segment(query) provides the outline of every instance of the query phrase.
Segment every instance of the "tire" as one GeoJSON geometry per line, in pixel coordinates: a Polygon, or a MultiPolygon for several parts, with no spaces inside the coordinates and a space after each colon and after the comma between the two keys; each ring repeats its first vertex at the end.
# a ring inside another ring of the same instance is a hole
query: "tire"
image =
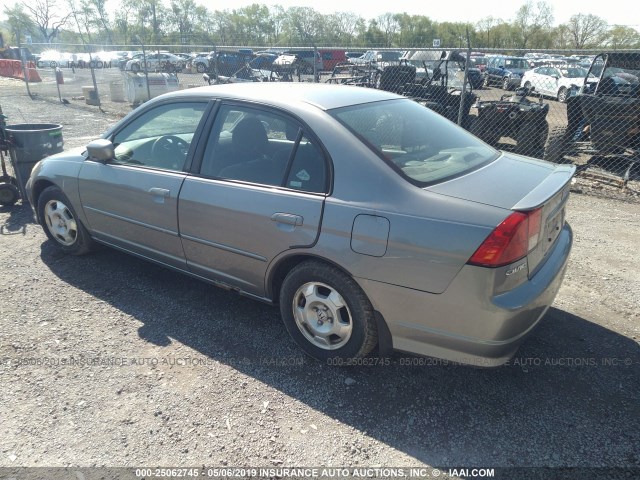
{"type": "Polygon", "coordinates": [[[139,72],[140,70],[140,65],[138,64],[132,64],[131,67],[131,71],[135,73],[139,72]]]}
{"type": "Polygon", "coordinates": [[[206,68],[205,64],[201,63],[197,63],[196,66],[196,71],[199,73],[205,73],[207,68],[206,68]]]}
{"type": "Polygon", "coordinates": [[[557,100],[562,103],[566,103],[568,98],[568,89],[565,87],[561,87],[558,92],[557,96],[557,100]]]}
{"type": "Polygon", "coordinates": [[[82,255],[90,252],[94,248],[94,243],[89,234],[78,218],[66,195],[57,186],[49,186],[42,191],[37,201],[38,219],[46,234],[56,247],[67,254],[76,255],[82,255]]]}
{"type": "Polygon", "coordinates": [[[490,75],[486,74],[483,79],[483,85],[485,88],[489,88],[490,86],[490,81],[489,76],[490,75]]]}
{"type": "Polygon", "coordinates": [[[532,122],[522,124],[517,133],[515,153],[538,158],[542,158],[544,155],[545,145],[548,135],[548,125],[546,121],[543,123],[532,122]]]}
{"type": "Polygon", "coordinates": [[[555,163],[567,163],[564,158],[568,146],[567,129],[566,127],[560,127],[551,131],[548,136],[544,149],[543,159],[555,163]]]}
{"type": "Polygon", "coordinates": [[[505,77],[502,82],[502,89],[507,91],[511,90],[510,82],[509,78],[505,77]]]}
{"type": "Polygon", "coordinates": [[[18,189],[15,184],[9,183],[0,183],[0,205],[5,206],[10,206],[15,204],[20,197],[20,193],[18,189]]]}
{"type": "Polygon", "coordinates": [[[528,89],[530,89],[532,85],[531,82],[527,81],[526,83],[525,81],[524,87],[528,89]]]}
{"type": "Polygon", "coordinates": [[[281,286],[279,299],[281,313],[286,329],[295,342],[310,356],[323,362],[333,358],[346,359],[361,358],[367,355],[377,344],[377,327],[372,305],[362,290],[352,278],[337,268],[318,261],[307,261],[296,266],[288,273],[281,286]]]}
{"type": "Polygon", "coordinates": [[[489,123],[485,118],[478,117],[472,124],[469,130],[469,132],[488,144],[495,147],[497,144],[501,136],[492,125],[490,121],[489,123]]]}

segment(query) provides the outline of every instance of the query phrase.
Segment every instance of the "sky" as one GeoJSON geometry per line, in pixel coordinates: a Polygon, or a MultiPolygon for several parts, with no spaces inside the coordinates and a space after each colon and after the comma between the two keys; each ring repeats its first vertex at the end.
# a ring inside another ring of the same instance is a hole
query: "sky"
{"type": "MultiPolygon", "coordinates": [[[[488,16],[509,20],[513,19],[518,8],[525,3],[525,0],[498,1],[492,0],[323,0],[315,2],[296,0],[267,0],[262,2],[254,0],[196,0],[196,2],[206,6],[212,10],[219,10],[239,8],[253,3],[278,4],[284,7],[297,6],[309,6],[324,14],[338,12],[352,12],[369,19],[388,12],[424,15],[436,21],[469,22],[473,23],[488,16]]],[[[548,4],[553,5],[555,25],[566,22],[573,15],[579,13],[596,15],[604,19],[611,25],[627,25],[640,30],[640,8],[631,6],[636,2],[632,0],[547,0],[548,4]]],[[[12,6],[19,0],[0,0],[0,19],[5,19],[3,12],[5,5],[12,6]]],[[[115,8],[119,0],[107,0],[107,4],[111,9],[115,8]]],[[[63,4],[66,0],[58,0],[63,4]]]]}

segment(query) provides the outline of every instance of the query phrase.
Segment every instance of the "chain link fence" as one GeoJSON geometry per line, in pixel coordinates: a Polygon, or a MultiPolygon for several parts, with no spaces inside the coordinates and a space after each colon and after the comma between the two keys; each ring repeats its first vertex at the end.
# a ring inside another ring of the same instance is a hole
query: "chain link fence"
{"type": "Polygon", "coordinates": [[[281,48],[270,49],[233,46],[189,47],[197,52],[182,53],[184,46],[168,45],[150,47],[124,46],[110,48],[82,47],[94,53],[78,53],[79,45],[57,45],[57,52],[43,52],[32,64],[41,80],[25,82],[30,94],[57,99],[62,102],[82,102],[99,107],[107,104],[124,112],[162,93],[212,84],[246,82],[313,82],[383,89],[409,97],[456,123],[498,149],[560,163],[575,163],[581,183],[590,189],[615,188],[636,195],[640,182],[640,51],[619,51],[610,53],[561,51],[550,52],[445,50],[441,49],[384,49],[350,52],[338,47],[281,48]]]}

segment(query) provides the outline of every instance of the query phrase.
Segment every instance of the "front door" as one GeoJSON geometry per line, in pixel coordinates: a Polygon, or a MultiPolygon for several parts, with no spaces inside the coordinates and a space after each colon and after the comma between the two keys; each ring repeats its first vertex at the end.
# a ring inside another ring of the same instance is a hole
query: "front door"
{"type": "Polygon", "coordinates": [[[115,160],[105,163],[88,160],[82,166],[79,177],[79,191],[85,215],[92,231],[96,238],[106,243],[123,248],[153,260],[182,268],[186,266],[183,250],[178,231],[178,196],[186,175],[184,171],[194,135],[207,106],[206,102],[183,102],[169,103],[150,108],[119,129],[111,138],[115,146],[115,160]]]}

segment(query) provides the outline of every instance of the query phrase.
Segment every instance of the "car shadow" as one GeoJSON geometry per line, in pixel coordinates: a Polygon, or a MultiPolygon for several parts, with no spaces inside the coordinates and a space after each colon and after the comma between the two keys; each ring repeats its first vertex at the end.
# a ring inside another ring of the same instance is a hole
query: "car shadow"
{"type": "Polygon", "coordinates": [[[639,466],[637,417],[640,386],[638,343],[588,320],[553,307],[507,366],[494,369],[471,368],[398,353],[384,361],[371,357],[369,366],[342,368],[313,361],[303,356],[289,337],[279,317],[278,308],[256,302],[107,248],[87,257],[71,257],[61,254],[47,241],[41,247],[41,259],[54,274],[67,283],[109,304],[142,324],[137,333],[143,341],[164,347],[178,341],[212,361],[227,364],[320,412],[422,462],[438,467],[457,465],[496,466],[639,466]],[[614,443],[615,456],[602,454],[614,443]]]}
{"type": "Polygon", "coordinates": [[[0,234],[5,235],[9,235],[26,234],[27,226],[32,225],[36,223],[35,217],[32,209],[29,203],[21,203],[23,202],[12,205],[0,206],[0,213],[9,213],[9,215],[4,223],[0,227],[0,234]]]}

